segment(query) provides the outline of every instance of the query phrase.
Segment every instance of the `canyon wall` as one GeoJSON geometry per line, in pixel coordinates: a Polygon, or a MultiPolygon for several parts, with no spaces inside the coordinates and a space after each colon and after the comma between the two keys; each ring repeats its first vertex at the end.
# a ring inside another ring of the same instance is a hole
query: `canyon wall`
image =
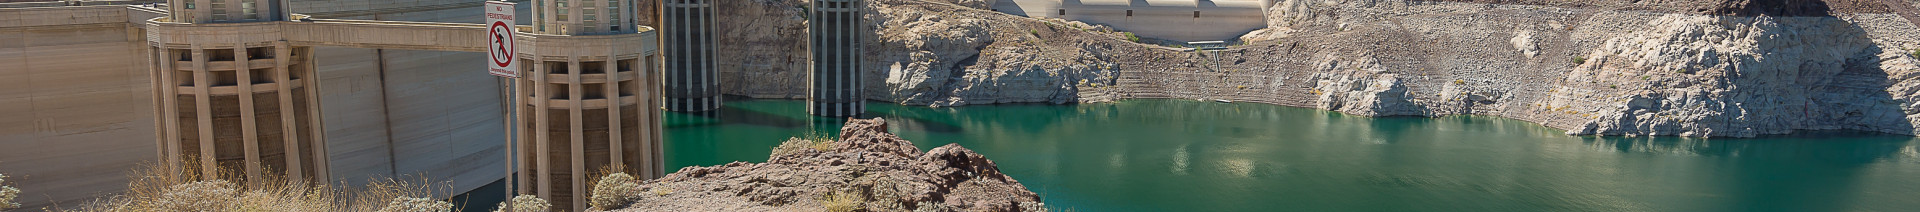
{"type": "Polygon", "coordinates": [[[1065,20],[1021,17],[994,12],[963,0],[874,0],[867,17],[875,32],[869,39],[870,73],[869,99],[912,105],[944,106],[1020,102],[1098,102],[1130,98],[1218,99],[1324,109],[1365,116],[1493,115],[1535,122],[1576,134],[1713,136],[1744,137],[1809,130],[1855,130],[1912,135],[1920,121],[1920,104],[1915,100],[1917,63],[1912,49],[1920,49],[1910,2],[1857,0],[1795,1],[1782,5],[1764,2],[1698,0],[1645,2],[1522,1],[1497,4],[1466,2],[1385,0],[1279,1],[1267,12],[1269,27],[1249,33],[1228,50],[1197,53],[1181,48],[1137,44],[1110,28],[1065,20]]]}

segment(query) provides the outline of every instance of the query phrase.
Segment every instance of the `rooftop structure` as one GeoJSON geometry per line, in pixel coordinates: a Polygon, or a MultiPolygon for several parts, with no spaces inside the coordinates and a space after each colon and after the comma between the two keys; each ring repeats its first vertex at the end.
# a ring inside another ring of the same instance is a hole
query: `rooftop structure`
{"type": "Polygon", "coordinates": [[[1032,17],[1047,17],[1109,25],[1118,30],[1131,32],[1139,36],[1180,41],[1231,40],[1254,30],[1266,27],[1264,15],[1267,7],[1271,5],[1272,0],[993,0],[992,9],[999,12],[1032,17]]]}

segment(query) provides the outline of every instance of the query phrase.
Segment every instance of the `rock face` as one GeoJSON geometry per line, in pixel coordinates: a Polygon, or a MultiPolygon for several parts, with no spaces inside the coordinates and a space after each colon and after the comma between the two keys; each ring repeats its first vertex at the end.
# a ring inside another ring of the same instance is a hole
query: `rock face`
{"type": "Polygon", "coordinates": [[[844,192],[866,197],[859,206],[870,211],[897,211],[921,209],[940,211],[1031,211],[1040,199],[1016,180],[1001,173],[992,161],[957,144],[950,144],[922,153],[908,141],[886,132],[886,123],[882,119],[850,120],[842,130],[840,140],[809,148],[797,148],[790,152],[777,152],[765,163],[736,162],[714,167],[688,167],[661,178],[647,181],[641,188],[642,196],[632,207],[617,211],[821,211],[831,193],[844,192]]]}
{"type": "Polygon", "coordinates": [[[1324,109],[1365,116],[1438,116],[1467,114],[1504,116],[1567,130],[1569,134],[1719,136],[1744,137],[1809,130],[1859,130],[1912,135],[1920,121],[1920,102],[1915,97],[1920,60],[1906,53],[1920,48],[1912,6],[1920,3],[1860,0],[1755,1],[1745,0],[1594,1],[1503,0],[1280,0],[1268,9],[1268,27],[1242,36],[1242,45],[1208,53],[1130,42],[1125,33],[1072,21],[1018,17],[980,9],[968,0],[873,0],[867,18],[876,33],[869,38],[869,83],[870,99],[913,105],[941,106],[1019,102],[1098,102],[1132,98],[1218,99],[1324,109]]]}
{"type": "Polygon", "coordinates": [[[716,18],[716,37],[719,41],[716,68],[721,81],[721,89],[725,94],[747,96],[757,98],[804,98],[809,59],[807,31],[805,3],[797,0],[720,0],[715,2],[718,6],[716,18]]]}
{"type": "Polygon", "coordinates": [[[1549,100],[1549,107],[1573,107],[1583,111],[1595,111],[1594,118],[1575,130],[1582,134],[1622,135],[1620,134],[1746,136],[1789,133],[1795,130],[1821,130],[1842,129],[1911,134],[1920,120],[1915,114],[1916,72],[1910,55],[1879,48],[1864,31],[1842,20],[1830,18],[1783,17],[1721,17],[1666,15],[1651,21],[1652,30],[1610,40],[1586,55],[1587,63],[1574,68],[1559,84],[1557,93],[1549,100]],[[1603,98],[1615,101],[1596,103],[1575,99],[1603,98]]]}
{"type": "Polygon", "coordinates": [[[877,67],[865,75],[872,84],[867,88],[873,99],[916,105],[952,106],[956,105],[1031,102],[1064,103],[1077,101],[1081,80],[1097,81],[1111,78],[1111,65],[1103,58],[1092,57],[1084,43],[1054,38],[1066,31],[1096,30],[1091,26],[1082,23],[1064,24],[1049,24],[983,10],[989,4],[978,0],[932,1],[912,0],[876,0],[869,3],[868,23],[875,33],[868,36],[869,67],[877,67]]]}

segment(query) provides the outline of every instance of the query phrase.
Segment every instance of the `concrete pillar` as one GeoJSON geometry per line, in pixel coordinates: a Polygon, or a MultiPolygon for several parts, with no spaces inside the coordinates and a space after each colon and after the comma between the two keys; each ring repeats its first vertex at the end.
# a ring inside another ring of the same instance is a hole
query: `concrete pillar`
{"type": "Polygon", "coordinates": [[[715,69],[715,61],[713,24],[715,7],[710,0],[664,0],[662,7],[662,45],[666,59],[666,102],[668,110],[686,112],[715,110],[721,106],[721,94],[715,69]]]}
{"type": "Polygon", "coordinates": [[[813,62],[809,74],[808,112],[815,115],[833,117],[843,117],[859,115],[864,111],[864,96],[861,89],[862,49],[861,33],[866,33],[860,20],[865,4],[860,0],[815,0],[809,17],[811,50],[813,62]]]}
{"type": "Polygon", "coordinates": [[[156,99],[160,110],[156,111],[161,152],[167,164],[175,166],[174,173],[187,174],[195,179],[223,179],[239,181],[256,180],[274,176],[286,176],[293,180],[310,180],[321,183],[327,179],[322,137],[317,132],[318,109],[312,107],[319,100],[312,93],[310,54],[306,48],[289,46],[285,42],[201,44],[154,44],[156,99]]]}

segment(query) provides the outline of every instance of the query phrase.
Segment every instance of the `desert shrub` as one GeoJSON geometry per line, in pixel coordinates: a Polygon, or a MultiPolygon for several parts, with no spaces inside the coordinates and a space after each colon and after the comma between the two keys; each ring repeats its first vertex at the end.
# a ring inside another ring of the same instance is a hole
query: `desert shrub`
{"type": "MultiPolygon", "coordinates": [[[[302,180],[291,180],[278,176],[269,175],[239,183],[223,180],[205,180],[198,176],[201,172],[191,165],[168,165],[148,164],[134,170],[127,191],[120,194],[102,198],[71,208],[55,209],[58,211],[109,212],[190,211],[275,211],[298,212],[377,211],[423,211],[419,210],[383,210],[388,208],[403,209],[407,207],[392,207],[388,205],[404,197],[430,197],[427,184],[384,179],[371,182],[367,187],[351,190],[336,189],[325,184],[317,184],[302,180]]],[[[414,204],[408,206],[428,206],[425,211],[447,211],[453,206],[449,203],[415,202],[399,201],[414,204]]],[[[221,170],[213,170],[221,176],[227,176],[232,172],[221,170]]],[[[240,179],[229,176],[212,179],[240,179]]],[[[421,199],[425,201],[437,201],[429,199],[421,199]]]]}
{"type": "Polygon", "coordinates": [[[1575,65],[1580,65],[1584,64],[1585,61],[1586,63],[1586,58],[1579,56],[1577,56],[1573,58],[1571,62],[1575,65]]]}
{"type": "Polygon", "coordinates": [[[851,212],[861,208],[865,201],[857,192],[845,191],[837,191],[827,194],[821,201],[827,212],[851,212]]]}
{"type": "Polygon", "coordinates": [[[1920,49],[1915,49],[1909,54],[1912,56],[1916,58],[1920,58],[1920,49]]]}
{"type": "Polygon", "coordinates": [[[1022,211],[1047,212],[1049,210],[1044,203],[1036,202],[1021,202],[1016,205],[1020,207],[1022,211]]]}
{"type": "Polygon", "coordinates": [[[551,205],[548,201],[532,195],[519,195],[510,200],[513,206],[511,209],[507,208],[507,204],[500,204],[493,212],[546,212],[550,210],[551,205]]]}
{"type": "Polygon", "coordinates": [[[1128,41],[1133,42],[1140,42],[1140,37],[1139,37],[1133,33],[1129,32],[1123,32],[1122,34],[1125,36],[1128,41]]]}
{"type": "Polygon", "coordinates": [[[811,149],[819,151],[831,151],[835,147],[836,139],[829,136],[813,133],[809,133],[799,137],[793,137],[777,146],[773,150],[770,155],[770,159],[776,157],[792,154],[799,153],[807,149],[811,149]]]}
{"type": "Polygon", "coordinates": [[[190,211],[222,208],[237,197],[238,190],[234,184],[223,180],[215,180],[211,181],[201,181],[171,186],[154,203],[152,208],[167,211],[190,211]]]}
{"type": "Polygon", "coordinates": [[[452,210],[453,205],[445,201],[425,198],[405,197],[396,197],[390,201],[387,205],[377,212],[446,212],[452,210]]]}
{"type": "Polygon", "coordinates": [[[770,155],[769,159],[801,152],[812,147],[814,142],[796,137],[783,142],[774,148],[770,155]]]}
{"type": "Polygon", "coordinates": [[[595,209],[604,210],[610,210],[624,208],[630,205],[635,201],[641,198],[641,193],[640,186],[632,176],[624,173],[612,173],[601,178],[598,182],[594,184],[591,192],[589,205],[595,209]]]}
{"type": "Polygon", "coordinates": [[[1040,37],[1040,36],[1037,31],[1038,30],[1029,29],[1030,35],[1031,35],[1037,38],[1040,37]]]}
{"type": "Polygon", "coordinates": [[[18,196],[21,191],[18,189],[7,185],[5,180],[6,176],[4,174],[0,174],[0,211],[22,207],[19,203],[15,202],[18,196]]]}
{"type": "Polygon", "coordinates": [[[952,206],[948,205],[943,202],[924,202],[917,205],[919,206],[912,211],[915,212],[951,212],[955,211],[952,206]]]}

